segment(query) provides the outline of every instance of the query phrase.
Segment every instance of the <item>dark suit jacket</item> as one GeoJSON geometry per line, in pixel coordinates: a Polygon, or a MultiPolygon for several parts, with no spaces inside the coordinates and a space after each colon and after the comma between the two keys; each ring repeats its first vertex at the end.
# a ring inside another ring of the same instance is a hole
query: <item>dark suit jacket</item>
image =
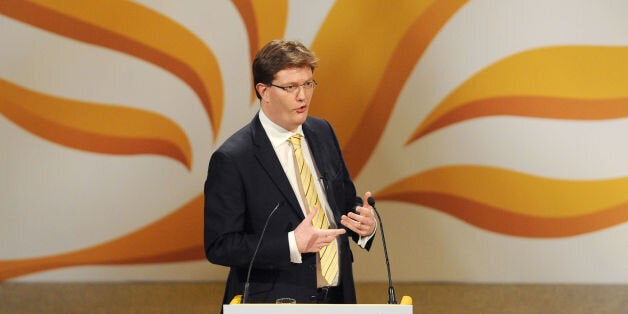
{"type": "MultiPolygon", "coordinates": [[[[305,217],[286,175],[266,134],[257,114],[252,121],[233,135],[211,156],[205,188],[204,229],[204,245],[207,258],[212,263],[230,267],[223,303],[228,303],[235,295],[243,293],[248,267],[266,220],[272,210],[279,204],[279,208],[271,218],[254,264],[250,282],[249,302],[273,302],[279,297],[292,297],[300,303],[311,302],[311,296],[316,295],[316,253],[302,254],[302,264],[291,263],[287,236],[305,217]]],[[[322,119],[309,117],[303,125],[303,131],[323,181],[326,195],[337,225],[341,227],[340,217],[356,207],[356,192],[343,159],[337,139],[330,124],[322,119]]],[[[358,235],[347,229],[347,233],[338,237],[340,264],[340,285],[343,292],[343,303],[355,303],[356,299],[352,268],[353,257],[348,242],[349,237],[358,240],[358,235]]]]}

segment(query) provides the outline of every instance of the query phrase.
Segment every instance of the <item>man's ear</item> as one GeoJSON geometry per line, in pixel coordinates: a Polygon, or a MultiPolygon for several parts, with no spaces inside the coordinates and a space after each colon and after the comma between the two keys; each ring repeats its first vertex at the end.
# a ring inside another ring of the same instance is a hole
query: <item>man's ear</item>
{"type": "Polygon", "coordinates": [[[261,83],[257,83],[255,87],[257,91],[257,92],[261,97],[261,101],[266,101],[268,96],[269,87],[266,85],[261,83]]]}

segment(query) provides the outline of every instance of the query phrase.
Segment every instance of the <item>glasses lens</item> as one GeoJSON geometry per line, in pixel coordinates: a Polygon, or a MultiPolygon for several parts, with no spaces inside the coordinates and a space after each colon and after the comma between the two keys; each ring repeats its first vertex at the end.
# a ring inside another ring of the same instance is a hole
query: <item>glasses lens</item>
{"type": "Polygon", "coordinates": [[[316,87],[317,85],[316,81],[312,80],[313,81],[309,81],[303,84],[304,88],[308,89],[312,89],[316,87]]]}
{"type": "Polygon", "coordinates": [[[291,85],[285,86],[275,85],[271,83],[270,86],[273,86],[282,89],[287,92],[289,93],[293,93],[300,89],[301,86],[305,90],[310,91],[314,89],[317,85],[317,83],[315,80],[311,80],[306,82],[301,85],[291,85]]]}

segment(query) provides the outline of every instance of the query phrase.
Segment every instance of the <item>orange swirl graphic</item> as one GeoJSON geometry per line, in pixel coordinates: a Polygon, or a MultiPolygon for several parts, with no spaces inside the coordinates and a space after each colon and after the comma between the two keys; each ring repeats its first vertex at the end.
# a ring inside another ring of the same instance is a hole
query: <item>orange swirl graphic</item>
{"type": "Polygon", "coordinates": [[[247,31],[249,42],[249,51],[251,63],[260,48],[270,40],[283,38],[287,21],[288,7],[288,0],[274,1],[271,6],[264,2],[247,0],[232,0],[242,18],[247,31]]]}
{"type": "MultiPolygon", "coordinates": [[[[216,63],[211,53],[187,32],[169,20],[132,3],[106,2],[107,8],[98,8],[106,3],[84,3],[44,4],[38,1],[0,2],[0,13],[66,36],[101,45],[132,54],[166,68],[187,82],[203,100],[212,122],[215,138],[218,133],[222,108],[222,85],[216,63]],[[133,16],[132,21],[138,25],[149,23],[156,24],[157,32],[168,30],[157,39],[139,29],[122,30],[117,28],[117,20],[91,12],[78,12],[82,9],[103,12],[114,10],[121,16],[133,16]],[[168,39],[180,41],[178,49],[171,48],[167,43],[168,39]],[[206,90],[212,91],[213,101],[208,98],[206,90]]],[[[134,109],[67,100],[33,92],[1,80],[0,112],[25,129],[56,143],[84,150],[114,154],[153,153],[169,156],[181,161],[190,169],[192,156],[189,142],[181,129],[169,120],[156,114],[134,109]]],[[[0,281],[36,272],[69,266],[152,263],[204,259],[202,240],[202,217],[197,217],[203,205],[202,193],[192,201],[161,220],[116,240],[69,253],[30,259],[0,261],[0,281]],[[176,236],[172,238],[164,238],[164,234],[176,236]]],[[[261,38],[281,37],[285,23],[285,11],[283,19],[268,19],[266,24],[253,33],[261,38]]],[[[267,8],[257,5],[255,12],[263,15],[267,8]]]]}
{"type": "Polygon", "coordinates": [[[25,89],[0,78],[0,113],[24,129],[50,141],[66,146],[87,151],[110,154],[157,154],[172,158],[180,162],[190,169],[192,156],[190,144],[183,130],[171,120],[163,116],[143,110],[103,104],[95,104],[54,97],[25,89]]]}
{"type": "MultiPolygon", "coordinates": [[[[410,0],[396,1],[394,11],[384,2],[361,2],[341,0],[335,3],[312,46],[321,59],[321,68],[315,73],[320,83],[311,113],[329,119],[336,129],[351,174],[358,175],[378,144],[399,95],[415,65],[443,26],[467,1],[410,0]]],[[[407,202],[430,207],[484,229],[508,235],[537,238],[567,237],[602,230],[628,221],[628,178],[580,181],[556,180],[498,168],[474,166],[450,166],[419,173],[395,183],[375,193],[380,199],[407,202]]],[[[438,129],[463,121],[483,116],[510,115],[558,119],[608,119],[625,117],[627,112],[628,48],[572,46],[537,49],[516,54],[484,69],[455,90],[435,108],[409,139],[414,141],[438,129]]],[[[174,74],[188,84],[201,100],[211,123],[215,140],[220,129],[223,109],[223,90],[220,68],[210,49],[193,34],[171,19],[138,4],[119,0],[78,1],[0,0],[0,13],[29,24],[67,37],[113,49],[146,60],[174,74]]],[[[172,158],[191,168],[192,153],[188,139],[180,127],[170,120],[154,113],[124,107],[75,101],[34,92],[0,79],[0,113],[26,130],[55,143],[82,150],[112,154],[158,154],[172,158]]],[[[203,194],[159,220],[114,240],[71,252],[40,257],[0,261],[0,281],[36,272],[71,266],[152,263],[203,259],[202,228],[203,194]]],[[[287,19],[288,1],[270,4],[255,1],[233,0],[244,22],[249,38],[249,54],[251,59],[259,47],[270,39],[283,37],[287,19]]]]}
{"type": "Polygon", "coordinates": [[[588,99],[576,99],[526,96],[504,96],[473,101],[452,109],[411,137],[408,143],[441,128],[463,121],[486,116],[508,115],[515,116],[555,119],[588,120],[614,119],[628,116],[628,98],[592,100],[588,99]]]}
{"type": "Polygon", "coordinates": [[[0,261],[0,281],[6,280],[31,273],[65,267],[84,265],[109,265],[159,263],[202,259],[205,255],[202,242],[202,216],[203,198],[201,194],[171,214],[153,223],[134,232],[109,242],[73,252],[45,257],[14,260],[8,260],[0,261]]]}
{"type": "Polygon", "coordinates": [[[514,236],[545,238],[574,236],[607,228],[628,221],[628,197],[625,192],[628,188],[628,178],[584,181],[574,181],[550,179],[497,168],[474,166],[452,166],[432,170],[412,176],[385,188],[377,193],[379,199],[407,202],[430,207],[449,214],[483,229],[514,236]]]}
{"type": "Polygon", "coordinates": [[[395,2],[396,10],[387,10],[388,3],[380,2],[337,1],[322,27],[312,47],[320,58],[322,66],[316,73],[317,80],[322,83],[315,96],[317,104],[310,109],[313,115],[325,117],[334,125],[350,172],[356,177],[368,160],[380,139],[398,97],[409,75],[431,41],[442,27],[454,13],[468,1],[422,1],[411,0],[395,2]]]}
{"type": "Polygon", "coordinates": [[[560,119],[572,119],[589,120],[622,118],[628,116],[628,91],[625,87],[628,83],[628,47],[566,46],[568,47],[551,47],[522,52],[498,62],[475,75],[453,92],[434,109],[408,140],[409,143],[441,128],[467,120],[486,116],[505,115],[560,119]]]}
{"type": "Polygon", "coordinates": [[[152,10],[132,2],[117,0],[84,1],[78,0],[56,1],[34,0],[9,0],[0,2],[0,13],[28,24],[71,38],[123,52],[145,60],[165,69],[178,77],[189,85],[199,97],[209,117],[214,135],[214,139],[218,137],[223,109],[223,85],[218,64],[213,54],[204,43],[193,34],[174,21],[152,10]],[[125,24],[118,21],[131,21],[125,24]]]}
{"type": "MultiPolygon", "coordinates": [[[[251,64],[257,52],[264,45],[271,40],[283,38],[287,21],[288,7],[288,3],[286,0],[278,1],[273,1],[272,5],[261,1],[241,0],[232,0],[242,18],[247,31],[249,46],[249,54],[251,64]]],[[[256,94],[253,88],[251,94],[252,103],[256,100],[256,94]]]]}

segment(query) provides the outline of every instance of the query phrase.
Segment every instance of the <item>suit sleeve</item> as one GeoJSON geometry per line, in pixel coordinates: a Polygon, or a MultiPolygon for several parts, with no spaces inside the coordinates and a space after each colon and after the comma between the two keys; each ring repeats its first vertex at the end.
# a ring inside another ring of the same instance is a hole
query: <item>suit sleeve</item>
{"type": "MultiPolygon", "coordinates": [[[[237,162],[227,154],[217,151],[212,155],[209,165],[207,179],[205,183],[204,228],[204,248],[207,259],[212,263],[225,266],[248,267],[259,238],[265,219],[266,213],[253,213],[255,204],[251,204],[247,199],[245,182],[237,162]]],[[[266,233],[261,247],[255,262],[255,267],[271,269],[287,267],[290,262],[287,234],[266,233]]]]}

